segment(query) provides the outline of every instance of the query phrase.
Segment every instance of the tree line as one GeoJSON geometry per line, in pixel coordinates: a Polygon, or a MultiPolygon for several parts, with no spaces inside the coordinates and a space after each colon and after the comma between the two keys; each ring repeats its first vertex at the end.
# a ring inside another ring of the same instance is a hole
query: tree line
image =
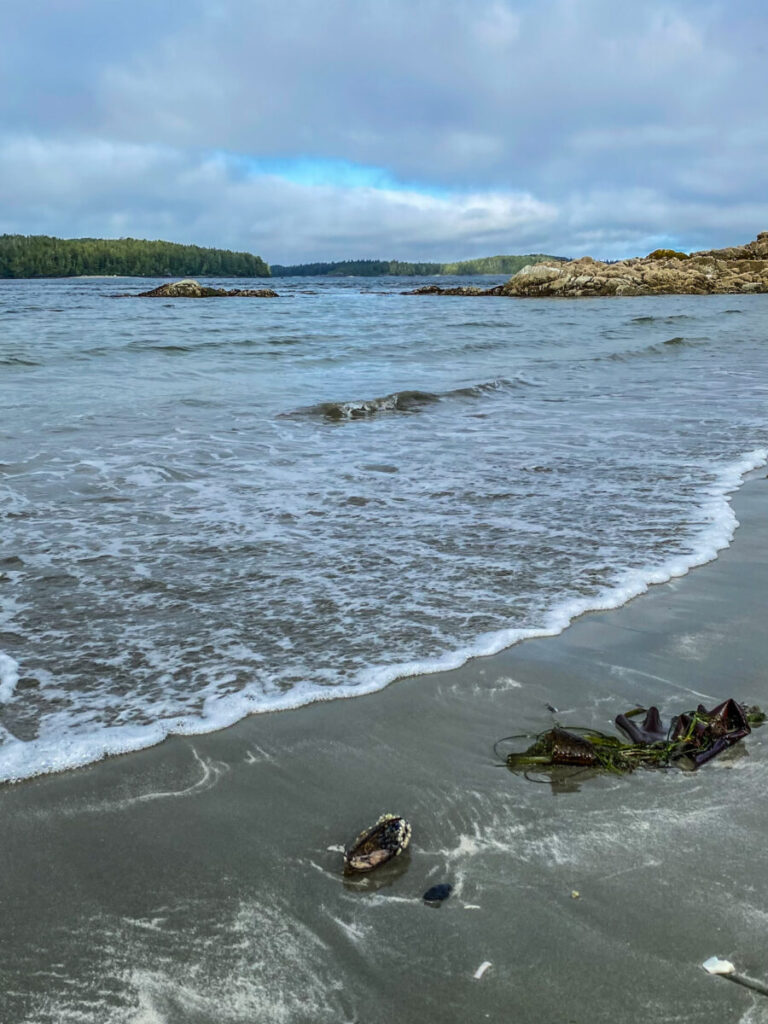
{"type": "Polygon", "coordinates": [[[88,275],[155,277],[270,277],[270,268],[261,258],[250,253],[131,238],[111,239],[82,238],[64,239],[48,236],[0,235],[0,278],[66,277],[88,275]]]}
{"type": "Polygon", "coordinates": [[[351,260],[332,262],[320,262],[288,266],[276,264],[271,267],[272,276],[278,277],[295,276],[439,276],[447,275],[464,276],[481,274],[510,276],[518,272],[524,266],[544,260],[564,259],[543,254],[500,255],[450,263],[365,260],[351,260]]]}

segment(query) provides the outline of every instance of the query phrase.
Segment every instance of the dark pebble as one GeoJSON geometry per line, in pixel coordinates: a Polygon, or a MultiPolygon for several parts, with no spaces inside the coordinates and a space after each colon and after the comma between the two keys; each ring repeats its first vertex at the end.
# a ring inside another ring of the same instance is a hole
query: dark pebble
{"type": "Polygon", "coordinates": [[[453,888],[451,884],[443,883],[432,887],[424,893],[423,898],[425,902],[432,903],[440,903],[449,897],[453,888]]]}

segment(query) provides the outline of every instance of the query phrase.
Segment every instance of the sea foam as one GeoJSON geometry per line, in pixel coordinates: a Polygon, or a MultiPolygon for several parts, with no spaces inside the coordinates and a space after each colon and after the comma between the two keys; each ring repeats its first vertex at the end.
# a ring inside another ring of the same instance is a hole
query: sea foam
{"type": "Polygon", "coordinates": [[[209,314],[195,304],[172,309],[138,302],[130,315],[95,282],[13,282],[17,315],[5,322],[0,354],[37,362],[0,378],[0,403],[6,411],[1,509],[5,552],[0,565],[0,638],[8,659],[0,667],[0,777],[15,778],[60,770],[161,742],[166,736],[222,729],[249,714],[373,692],[402,676],[446,670],[529,637],[556,634],[586,610],[613,607],[711,557],[730,540],[736,525],[726,495],[765,454],[765,382],[768,371],[764,296],[694,296],[539,304],[482,298],[415,306],[411,297],[358,295],[358,284],[329,279],[306,301],[297,290],[289,307],[236,304],[209,314]]]}
{"type": "Polygon", "coordinates": [[[13,699],[14,693],[19,677],[19,667],[17,662],[7,654],[0,652],[0,703],[7,703],[13,699]]]}
{"type": "MultiPolygon", "coordinates": [[[[768,449],[759,448],[720,468],[699,505],[702,528],[685,539],[687,550],[662,561],[625,572],[614,585],[591,597],[568,598],[550,608],[538,625],[528,628],[509,628],[479,635],[473,642],[439,656],[371,667],[360,672],[354,683],[322,688],[305,682],[287,692],[267,694],[252,685],[226,696],[216,696],[214,686],[206,697],[200,714],[169,716],[146,725],[100,727],[92,731],[60,731],[52,720],[44,734],[26,743],[7,733],[0,737],[0,780],[12,781],[87,765],[110,755],[124,754],[155,745],[171,735],[196,735],[223,729],[254,713],[293,709],[315,702],[348,698],[376,692],[397,679],[454,670],[473,658],[489,656],[529,638],[559,635],[578,617],[588,612],[615,609],[647,591],[651,585],[664,583],[710,561],[732,541],[738,523],[728,496],[740,486],[746,475],[768,463],[768,449]]],[[[7,655],[0,655],[1,692],[9,700],[18,678],[18,664],[7,655]]]]}

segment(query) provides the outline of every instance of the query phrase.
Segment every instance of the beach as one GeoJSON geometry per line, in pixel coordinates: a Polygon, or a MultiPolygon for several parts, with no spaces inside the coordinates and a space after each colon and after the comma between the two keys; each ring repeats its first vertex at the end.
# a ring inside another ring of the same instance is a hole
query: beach
{"type": "Polygon", "coordinates": [[[730,696],[767,705],[763,611],[768,593],[768,498],[764,471],[755,471],[731,501],[741,529],[715,561],[651,590],[617,610],[585,614],[559,636],[533,639],[450,672],[401,680],[372,695],[253,716],[228,729],[204,736],[174,737],[151,749],[1,788],[2,1020],[10,1022],[103,1022],[217,1024],[223,1022],[444,1021],[586,1022],[768,1020],[765,998],[704,974],[699,964],[712,954],[732,958],[743,971],[765,979],[765,831],[766,733],[757,729],[736,752],[698,771],[567,778],[539,785],[502,767],[491,746],[509,734],[540,731],[556,720],[608,730],[617,712],[657,702],[665,715],[730,696]],[[343,878],[340,846],[386,810],[407,816],[414,828],[410,853],[369,877],[343,878]],[[454,885],[452,896],[438,908],[423,904],[422,892],[440,881],[454,885]]]}
{"type": "Polygon", "coordinates": [[[263,5],[225,0],[173,3],[8,3],[0,158],[0,558],[0,1024],[768,1024],[768,688],[765,613],[768,603],[768,156],[765,125],[767,7],[667,1],[643,6],[586,1],[263,5]]]}

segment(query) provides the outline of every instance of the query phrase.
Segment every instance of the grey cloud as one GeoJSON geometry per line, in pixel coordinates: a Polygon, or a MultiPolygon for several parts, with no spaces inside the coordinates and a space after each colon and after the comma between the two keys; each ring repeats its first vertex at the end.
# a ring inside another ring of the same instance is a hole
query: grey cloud
{"type": "Polygon", "coordinates": [[[4,230],[75,235],[158,237],[252,251],[275,263],[340,258],[452,259],[506,252],[546,251],[566,255],[590,254],[610,258],[647,251],[661,244],[681,244],[681,237],[690,237],[695,248],[711,245],[714,238],[731,243],[753,238],[756,224],[768,224],[768,201],[743,200],[713,207],[697,201],[681,204],[652,189],[593,190],[575,193],[555,204],[529,193],[498,190],[429,195],[414,190],[298,184],[273,175],[244,176],[239,167],[221,156],[198,156],[172,147],[100,142],[42,142],[28,137],[0,139],[0,194],[11,197],[14,214],[5,218],[4,230]],[[675,224],[681,235],[670,235],[670,224],[675,224]]]}
{"type": "Polygon", "coordinates": [[[167,147],[102,143],[45,143],[29,138],[0,140],[0,192],[8,196],[16,215],[6,219],[4,230],[32,233],[157,236],[255,251],[274,263],[326,257],[330,248],[343,256],[417,255],[438,257],[471,251],[477,254],[535,238],[557,215],[556,209],[527,194],[482,193],[433,196],[414,191],[294,184],[271,174],[245,178],[222,157],[190,157],[187,153],[167,147]]]}
{"type": "Polygon", "coordinates": [[[768,159],[768,64],[764,44],[768,15],[759,0],[743,0],[736,7],[717,0],[654,0],[632,5],[606,0],[296,0],[279,6],[265,0],[189,0],[183,6],[136,0],[6,0],[0,75],[0,128],[5,131],[3,178],[26,197],[14,216],[5,192],[3,226],[54,231],[54,224],[112,223],[112,231],[212,231],[211,242],[257,247],[274,260],[333,255],[379,254],[455,256],[522,245],[574,252],[604,243],[598,255],[626,255],[659,238],[686,247],[726,244],[766,228],[764,193],[768,159]],[[212,174],[211,150],[248,158],[325,158],[384,168],[395,181],[415,183],[408,194],[442,188],[446,195],[404,200],[401,193],[340,187],[327,193],[265,178],[238,181],[231,164],[212,174]],[[530,198],[524,228],[508,220],[522,196],[530,198]],[[19,178],[24,160],[33,160],[36,195],[19,178]],[[482,214],[472,229],[469,208],[495,212],[497,228],[482,214]]]}
{"type": "MultiPolygon", "coordinates": [[[[232,151],[336,157],[387,167],[404,180],[439,181],[446,185],[530,188],[532,175],[554,190],[593,180],[614,181],[615,161],[634,184],[662,182],[674,169],[666,158],[671,147],[651,143],[640,156],[630,134],[701,132],[725,147],[742,125],[753,125],[755,143],[765,119],[766,62],[750,38],[735,31],[733,9],[719,4],[655,1],[621,6],[610,0],[555,0],[505,4],[498,0],[428,0],[379,2],[295,0],[282,8],[250,0],[234,0],[211,7],[198,23],[193,19],[134,59],[104,70],[101,132],[108,123],[129,138],[186,145],[215,145],[232,151]],[[597,131],[617,134],[612,150],[596,152],[578,144],[581,137],[597,131]],[[563,179],[563,159],[567,157],[569,174],[563,179]]],[[[688,145],[686,157],[695,162],[700,150],[688,145]]]]}

